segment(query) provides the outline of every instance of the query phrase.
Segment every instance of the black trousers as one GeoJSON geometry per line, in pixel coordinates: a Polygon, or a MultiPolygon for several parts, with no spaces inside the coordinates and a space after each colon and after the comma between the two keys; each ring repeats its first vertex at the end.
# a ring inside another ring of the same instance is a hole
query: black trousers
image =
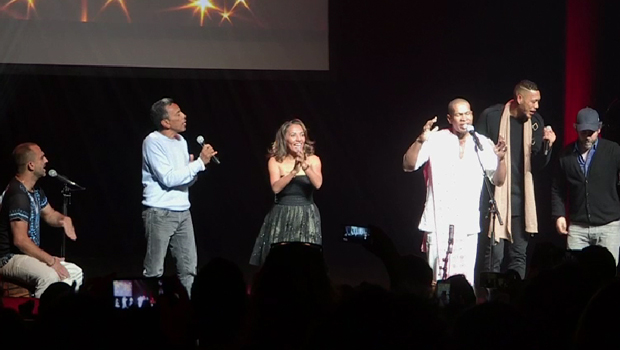
{"type": "Polygon", "coordinates": [[[489,244],[488,231],[488,224],[484,231],[484,249],[484,258],[482,266],[479,266],[481,272],[504,272],[507,270],[514,270],[520,275],[521,279],[525,279],[527,257],[526,255],[530,234],[525,231],[525,216],[511,216],[511,229],[513,242],[504,239],[500,239],[499,243],[494,244],[491,249],[489,244]],[[502,265],[505,265],[505,269],[501,269],[502,265]]]}

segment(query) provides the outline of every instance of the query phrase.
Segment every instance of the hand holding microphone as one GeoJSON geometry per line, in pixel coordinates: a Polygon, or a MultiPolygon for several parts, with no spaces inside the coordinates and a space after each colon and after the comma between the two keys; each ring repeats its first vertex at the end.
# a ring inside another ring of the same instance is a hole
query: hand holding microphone
{"type": "Polygon", "coordinates": [[[216,164],[220,164],[220,163],[219,159],[215,156],[218,152],[213,150],[212,146],[208,144],[204,145],[204,137],[200,134],[196,139],[197,143],[201,145],[202,149],[200,156],[205,164],[209,163],[211,159],[216,164]]]}
{"type": "Polygon", "coordinates": [[[294,149],[295,149],[296,156],[295,158],[300,160],[301,161],[305,160],[305,154],[303,151],[303,145],[296,145],[294,149]]]}
{"type": "Polygon", "coordinates": [[[304,145],[296,145],[295,148],[296,155],[295,159],[296,163],[296,167],[298,164],[304,172],[307,170],[309,166],[306,162],[306,156],[304,150],[304,145]]]}
{"type": "Polygon", "coordinates": [[[543,135],[544,141],[544,156],[548,155],[551,145],[551,141],[550,140],[552,137],[554,142],[556,137],[550,125],[546,125],[544,129],[544,137],[543,135]]]}

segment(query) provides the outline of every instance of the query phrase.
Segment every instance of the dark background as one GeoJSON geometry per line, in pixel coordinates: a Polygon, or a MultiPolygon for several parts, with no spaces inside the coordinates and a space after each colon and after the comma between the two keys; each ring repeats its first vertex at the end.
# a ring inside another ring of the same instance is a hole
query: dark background
{"type": "MultiPolygon", "coordinates": [[[[64,67],[0,66],[0,184],[6,184],[14,173],[11,151],[20,142],[31,141],[40,144],[49,159],[47,169],[55,169],[88,189],[74,194],[69,210],[80,238],[67,244],[67,259],[80,265],[90,277],[116,272],[123,276],[140,276],[144,245],[141,211],[141,142],[152,129],[147,110],[153,102],[165,96],[173,97],[188,116],[188,131],[184,134],[194,155],[200,151],[194,140],[201,133],[218,151],[222,165],[210,165],[190,191],[200,266],[216,255],[237,262],[249,277],[254,269],[247,264],[256,236],[274,198],[269,187],[265,153],[280,123],[297,116],[305,122],[323,163],[324,185],[314,198],[321,211],[325,254],[333,279],[348,284],[365,280],[385,284],[387,277],[379,261],[359,245],[341,242],[344,224],[375,224],[387,231],[403,254],[419,254],[420,238],[417,226],[424,205],[425,191],[422,172],[404,173],[401,167],[402,155],[418,135],[425,121],[438,114],[441,127],[446,127],[446,104],[455,97],[465,97],[477,114],[490,105],[507,101],[516,82],[526,78],[538,83],[542,96],[540,113],[559,135],[556,150],[563,144],[566,10],[562,1],[513,2],[495,1],[427,1],[330,1],[330,72],[200,71],[64,67]]],[[[617,80],[620,75],[617,47],[619,5],[612,1],[601,1],[593,106],[605,120],[604,134],[611,139],[618,136],[618,108],[611,104],[619,94],[617,80]]],[[[539,231],[534,243],[549,239],[562,246],[549,215],[549,171],[537,176],[539,231]]],[[[48,176],[39,182],[57,211],[62,208],[61,184],[48,176]]],[[[44,249],[59,254],[62,230],[42,227],[44,249]]]]}

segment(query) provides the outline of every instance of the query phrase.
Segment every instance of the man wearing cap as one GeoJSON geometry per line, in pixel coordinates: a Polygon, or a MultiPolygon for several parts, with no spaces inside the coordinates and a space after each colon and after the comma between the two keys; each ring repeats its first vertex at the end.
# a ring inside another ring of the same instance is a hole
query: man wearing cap
{"type": "Polygon", "coordinates": [[[602,124],[599,120],[599,115],[594,109],[584,108],[578,112],[575,127],[579,135],[578,140],[568,145],[560,155],[557,170],[553,180],[552,191],[552,214],[556,221],[556,230],[563,235],[567,235],[567,250],[581,250],[590,245],[598,245],[607,248],[613,255],[617,265],[618,261],[620,242],[620,202],[616,188],[620,166],[620,146],[615,142],[599,138],[600,131],[602,124]],[[567,224],[566,209],[565,205],[567,200],[569,205],[568,212],[571,224],[567,224]]]}

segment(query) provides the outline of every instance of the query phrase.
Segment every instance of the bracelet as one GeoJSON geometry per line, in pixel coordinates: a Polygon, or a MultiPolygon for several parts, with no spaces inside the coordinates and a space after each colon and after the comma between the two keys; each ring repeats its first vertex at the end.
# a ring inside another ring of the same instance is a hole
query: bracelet
{"type": "Polygon", "coordinates": [[[52,263],[50,264],[46,263],[49,267],[53,266],[56,262],[56,257],[53,257],[52,263]]]}

